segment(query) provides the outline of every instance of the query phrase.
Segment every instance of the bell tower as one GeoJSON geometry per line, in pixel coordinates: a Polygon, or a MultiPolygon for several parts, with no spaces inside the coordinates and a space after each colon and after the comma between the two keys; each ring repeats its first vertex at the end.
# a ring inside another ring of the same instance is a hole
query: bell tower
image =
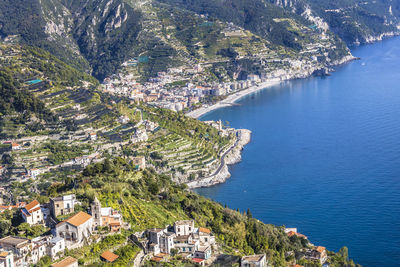
{"type": "Polygon", "coordinates": [[[91,214],[93,218],[93,224],[94,228],[96,228],[100,226],[102,226],[101,213],[101,204],[99,200],[98,200],[96,196],[94,200],[91,204],[91,214]]]}

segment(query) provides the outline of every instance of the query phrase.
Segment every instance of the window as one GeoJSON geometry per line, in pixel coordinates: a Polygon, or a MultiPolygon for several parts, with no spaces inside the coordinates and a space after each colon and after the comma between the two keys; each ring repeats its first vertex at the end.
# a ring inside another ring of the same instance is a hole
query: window
{"type": "Polygon", "coordinates": [[[59,208],[59,204],[56,204],[56,207],[59,208]]]}
{"type": "Polygon", "coordinates": [[[67,224],[66,227],[67,231],[69,228],[69,226],[67,224]]]}
{"type": "Polygon", "coordinates": [[[191,227],[189,227],[189,231],[191,231],[191,227]]]}

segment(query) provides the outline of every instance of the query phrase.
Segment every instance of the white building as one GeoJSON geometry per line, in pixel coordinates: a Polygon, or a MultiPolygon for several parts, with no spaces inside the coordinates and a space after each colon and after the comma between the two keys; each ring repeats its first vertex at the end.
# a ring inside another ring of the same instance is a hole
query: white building
{"type": "Polygon", "coordinates": [[[131,158],[132,164],[136,166],[136,168],[142,170],[146,168],[146,162],[145,157],[141,156],[137,157],[133,157],[131,158]]]}
{"type": "Polygon", "coordinates": [[[31,225],[40,224],[38,223],[43,223],[43,215],[42,211],[40,207],[40,203],[36,200],[34,200],[28,204],[23,208],[21,210],[21,214],[24,221],[31,225]]]}
{"type": "Polygon", "coordinates": [[[21,150],[22,148],[23,147],[19,144],[17,143],[13,143],[11,144],[11,148],[13,151],[17,150],[21,150]]]}
{"type": "Polygon", "coordinates": [[[182,220],[180,221],[176,221],[174,224],[174,232],[175,232],[177,236],[185,235],[189,235],[193,233],[194,233],[194,220],[182,220]]]}
{"type": "Polygon", "coordinates": [[[65,241],[63,238],[59,237],[55,237],[49,241],[48,250],[47,252],[48,254],[53,260],[58,258],[58,257],[64,253],[65,247],[65,241]]]}
{"type": "Polygon", "coordinates": [[[47,255],[47,243],[46,238],[40,237],[38,237],[32,240],[32,249],[30,252],[29,262],[33,264],[37,264],[41,258],[47,255]]]}
{"type": "Polygon", "coordinates": [[[35,179],[36,179],[36,177],[40,174],[40,170],[38,169],[33,168],[35,169],[30,169],[28,173],[28,175],[35,179]]]}
{"type": "Polygon", "coordinates": [[[202,246],[204,247],[200,247],[194,252],[193,257],[194,258],[202,259],[207,260],[210,258],[212,253],[211,246],[202,246]]]}
{"type": "Polygon", "coordinates": [[[87,156],[83,156],[81,157],[77,157],[73,159],[73,164],[80,165],[83,167],[85,167],[89,165],[90,163],[90,158],[87,156]]]}
{"type": "Polygon", "coordinates": [[[148,140],[148,136],[146,132],[140,129],[136,129],[136,131],[135,132],[131,138],[132,143],[143,142],[147,141],[148,140]]]}
{"type": "Polygon", "coordinates": [[[75,194],[70,194],[68,195],[62,196],[54,198],[50,198],[50,207],[51,215],[55,218],[58,216],[67,214],[72,213],[74,212],[74,208],[76,203],[76,199],[75,194]]]}
{"type": "Polygon", "coordinates": [[[10,251],[0,251],[0,267],[14,267],[14,256],[12,252],[10,251]]]}
{"type": "Polygon", "coordinates": [[[174,238],[176,237],[175,233],[170,232],[169,232],[164,233],[160,238],[160,244],[159,242],[160,250],[163,253],[171,254],[171,249],[175,248],[174,247],[174,238]]]}
{"type": "Polygon", "coordinates": [[[241,262],[241,267],[267,267],[267,263],[265,254],[259,254],[261,255],[256,255],[246,256],[242,257],[241,262]]]}
{"type": "Polygon", "coordinates": [[[24,260],[31,250],[32,246],[30,239],[19,237],[12,236],[8,236],[1,239],[0,240],[0,247],[5,250],[10,251],[12,251],[15,257],[16,258],[24,260]]]}
{"type": "Polygon", "coordinates": [[[215,236],[211,234],[211,230],[207,228],[199,227],[197,233],[196,235],[195,233],[195,238],[198,238],[201,244],[204,245],[208,244],[210,245],[214,245],[215,243],[215,236]]]}
{"type": "Polygon", "coordinates": [[[129,116],[128,118],[125,114],[125,116],[121,116],[118,118],[118,122],[122,124],[127,124],[129,121],[129,116]]]}
{"type": "Polygon", "coordinates": [[[95,132],[91,132],[90,134],[89,132],[89,139],[92,141],[96,141],[97,139],[97,134],[95,132]]]}
{"type": "Polygon", "coordinates": [[[68,219],[56,225],[56,236],[59,237],[64,238],[67,246],[76,243],[81,243],[86,238],[90,237],[92,233],[93,224],[93,220],[92,216],[84,212],[81,211],[76,214],[68,219]]]}

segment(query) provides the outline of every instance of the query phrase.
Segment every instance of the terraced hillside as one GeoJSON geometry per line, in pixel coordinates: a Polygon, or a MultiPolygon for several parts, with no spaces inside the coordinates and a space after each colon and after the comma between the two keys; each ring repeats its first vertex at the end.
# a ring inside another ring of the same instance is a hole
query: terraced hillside
{"type": "Polygon", "coordinates": [[[396,0],[383,1],[367,0],[363,1],[353,0],[331,1],[305,0],[288,0],[284,1],[278,0],[270,0],[270,2],[303,16],[309,19],[320,26],[324,26],[339,36],[349,44],[358,44],[371,42],[375,40],[379,40],[384,36],[390,36],[399,32],[400,1],[396,0]]]}
{"type": "MultiPolygon", "coordinates": [[[[135,57],[143,56],[148,59],[138,72],[143,80],[153,77],[159,72],[178,65],[192,65],[201,62],[217,62],[223,64],[225,71],[232,71],[237,64],[236,53],[242,59],[268,58],[278,55],[292,55],[312,43],[319,43],[320,39],[315,31],[307,27],[312,23],[300,16],[262,0],[252,0],[248,2],[235,0],[231,4],[227,1],[203,1],[154,0],[150,1],[134,0],[124,1],[120,0],[78,1],[56,0],[33,0],[26,6],[23,0],[13,1],[7,0],[0,3],[0,36],[5,40],[12,43],[24,43],[44,48],[63,60],[101,80],[117,71],[123,62],[135,57]]],[[[328,33],[329,49],[340,53],[347,52],[343,43],[328,33]]]]}
{"type": "Polygon", "coordinates": [[[221,149],[232,141],[234,137],[221,137],[217,130],[196,120],[187,118],[183,115],[136,104],[116,97],[112,98],[97,90],[98,82],[91,77],[74,69],[42,50],[36,48],[2,44],[1,49],[1,89],[5,92],[1,95],[0,104],[2,116],[0,120],[2,164],[6,170],[3,174],[4,179],[9,182],[14,181],[25,182],[36,178],[36,185],[41,187],[48,183],[65,179],[65,174],[73,175],[92,162],[99,162],[107,158],[121,156],[125,157],[144,156],[147,160],[147,166],[153,166],[160,172],[185,181],[191,174],[193,179],[215,169],[221,149]],[[148,129],[147,122],[159,126],[148,129]],[[193,134],[187,129],[194,129],[193,134]]]}

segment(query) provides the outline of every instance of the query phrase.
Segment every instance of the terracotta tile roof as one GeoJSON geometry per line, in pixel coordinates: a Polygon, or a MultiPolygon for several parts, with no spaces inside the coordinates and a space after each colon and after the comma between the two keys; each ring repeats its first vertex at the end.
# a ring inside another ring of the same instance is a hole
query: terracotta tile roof
{"type": "Polygon", "coordinates": [[[294,265],[290,266],[292,267],[303,267],[303,266],[296,264],[294,265]]]}
{"type": "Polygon", "coordinates": [[[316,248],[315,246],[315,250],[321,253],[325,251],[326,249],[326,248],[321,246],[317,246],[316,248]]]}
{"type": "Polygon", "coordinates": [[[168,256],[168,254],[164,253],[160,253],[154,256],[159,257],[163,258],[168,256]]]}
{"type": "Polygon", "coordinates": [[[0,257],[7,257],[8,256],[8,252],[4,251],[1,251],[0,253],[0,257]]]}
{"type": "Polygon", "coordinates": [[[34,200],[25,206],[25,209],[28,211],[32,210],[31,209],[37,205],[41,205],[40,204],[36,199],[34,200]]]}
{"type": "Polygon", "coordinates": [[[92,218],[92,216],[84,212],[81,211],[79,212],[68,219],[64,221],[69,223],[77,227],[84,223],[90,219],[92,218]]]}
{"type": "Polygon", "coordinates": [[[53,264],[53,265],[50,266],[54,267],[67,267],[73,264],[78,261],[76,259],[70,256],[67,257],[61,261],[53,264]]]}
{"type": "Polygon", "coordinates": [[[102,258],[109,262],[114,262],[118,257],[119,259],[119,256],[108,250],[104,251],[101,255],[101,259],[102,258]]]}
{"type": "Polygon", "coordinates": [[[199,230],[199,232],[210,234],[211,232],[211,230],[207,228],[200,227],[199,230]]]}
{"type": "Polygon", "coordinates": [[[299,237],[307,239],[307,236],[306,236],[302,234],[291,231],[286,234],[290,237],[295,235],[299,237]]]}
{"type": "Polygon", "coordinates": [[[30,213],[37,211],[41,209],[42,208],[38,207],[29,211],[32,212],[30,213]]]}
{"type": "Polygon", "coordinates": [[[153,261],[159,262],[163,260],[163,258],[159,257],[154,257],[150,259],[153,261]]]}
{"type": "Polygon", "coordinates": [[[196,258],[192,258],[192,261],[198,263],[202,262],[203,260],[204,262],[204,259],[196,258]]]}

